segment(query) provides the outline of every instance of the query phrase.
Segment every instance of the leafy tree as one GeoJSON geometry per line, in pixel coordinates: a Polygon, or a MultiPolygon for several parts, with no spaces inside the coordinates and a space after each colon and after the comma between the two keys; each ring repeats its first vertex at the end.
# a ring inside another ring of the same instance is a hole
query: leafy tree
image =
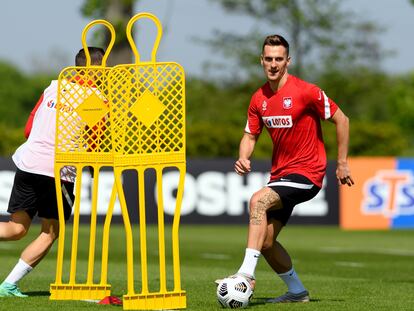
{"type": "MultiPolygon", "coordinates": [[[[408,142],[401,129],[395,124],[388,122],[380,122],[372,123],[361,121],[353,121],[351,118],[349,153],[350,156],[399,156],[406,155],[407,145],[408,142]]],[[[328,122],[323,122],[323,130],[325,145],[328,159],[335,159],[337,154],[336,136],[336,132],[333,125],[328,122]]]]}
{"type": "Polygon", "coordinates": [[[24,126],[29,113],[35,105],[45,87],[47,86],[51,79],[45,75],[27,76],[15,67],[6,63],[0,62],[0,77],[4,77],[0,86],[0,99],[2,103],[0,106],[0,123],[10,126],[17,127],[24,126]]]}
{"type": "Polygon", "coordinates": [[[6,156],[8,157],[12,155],[18,146],[24,142],[25,138],[23,134],[23,128],[12,128],[2,123],[0,123],[0,156],[6,156]]]}
{"type": "Polygon", "coordinates": [[[408,142],[405,148],[405,155],[414,155],[414,79],[414,72],[413,72],[397,77],[393,77],[390,84],[387,99],[389,103],[389,119],[393,124],[397,124],[402,130],[403,136],[407,138],[408,142]]]}
{"type": "MultiPolygon", "coordinates": [[[[113,24],[116,32],[116,41],[108,60],[108,64],[112,65],[126,63],[131,63],[132,57],[131,49],[127,39],[125,31],[127,23],[133,15],[133,4],[139,0],[86,0],[81,8],[81,11],[84,16],[99,19],[103,19],[107,20],[113,24]]],[[[96,40],[105,47],[108,46],[110,39],[110,33],[107,31],[101,33],[96,40]]]]}
{"type": "Polygon", "coordinates": [[[362,120],[366,122],[389,122],[391,112],[393,108],[391,104],[392,99],[388,97],[393,83],[393,78],[384,73],[362,67],[358,68],[351,68],[347,70],[335,70],[337,69],[327,70],[320,74],[317,81],[319,86],[324,89],[328,96],[333,99],[340,105],[342,110],[353,120],[362,120]]]}
{"type": "Polygon", "coordinates": [[[3,79],[0,85],[0,115],[0,155],[5,156],[10,156],[15,150],[25,139],[23,132],[23,128],[31,110],[33,109],[43,90],[50,83],[51,77],[44,75],[38,75],[28,76],[24,74],[14,66],[0,61],[0,75],[3,79]]]}
{"type": "Polygon", "coordinates": [[[250,75],[258,72],[258,57],[264,37],[264,29],[280,29],[279,33],[285,36],[292,46],[293,64],[293,72],[303,77],[310,74],[316,66],[320,67],[321,62],[328,66],[345,67],[362,64],[369,65],[376,64],[384,55],[375,36],[379,32],[380,28],[372,22],[359,20],[354,13],[346,11],[341,8],[341,1],[337,0],[211,0],[218,3],[230,14],[241,14],[256,20],[256,26],[247,34],[239,34],[216,30],[213,39],[206,40],[213,48],[222,51],[226,57],[234,59],[238,65],[237,70],[244,70],[250,75]]]}

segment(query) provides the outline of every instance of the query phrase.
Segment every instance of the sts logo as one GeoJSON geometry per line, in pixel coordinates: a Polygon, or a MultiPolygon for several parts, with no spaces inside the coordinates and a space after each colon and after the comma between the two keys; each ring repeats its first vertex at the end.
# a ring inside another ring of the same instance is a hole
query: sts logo
{"type": "Polygon", "coordinates": [[[366,181],[363,188],[363,198],[361,206],[361,212],[366,215],[382,215],[387,218],[394,219],[403,216],[414,215],[414,180],[413,171],[409,170],[379,170],[374,177],[366,181]]]}

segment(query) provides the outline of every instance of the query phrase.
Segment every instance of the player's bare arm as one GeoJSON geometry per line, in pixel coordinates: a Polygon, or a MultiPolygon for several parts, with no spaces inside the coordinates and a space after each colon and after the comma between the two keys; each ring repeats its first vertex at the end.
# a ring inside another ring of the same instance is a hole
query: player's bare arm
{"type": "Polygon", "coordinates": [[[251,170],[250,158],[254,150],[255,145],[257,140],[257,136],[245,132],[241,140],[239,150],[239,158],[236,162],[234,167],[237,174],[242,175],[249,173],[251,170]]]}
{"type": "Polygon", "coordinates": [[[354,182],[351,175],[347,160],[348,151],[349,135],[349,121],[348,117],[344,114],[339,107],[330,120],[335,124],[336,128],[337,143],[338,149],[337,167],[336,174],[339,185],[344,185],[353,186],[354,182]]]}

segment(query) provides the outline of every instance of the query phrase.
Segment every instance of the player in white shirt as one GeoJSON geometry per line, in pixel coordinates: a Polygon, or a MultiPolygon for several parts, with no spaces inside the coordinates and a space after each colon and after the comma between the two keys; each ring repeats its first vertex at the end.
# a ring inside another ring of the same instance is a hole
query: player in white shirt
{"type": "MultiPolygon", "coordinates": [[[[8,212],[11,213],[9,222],[0,222],[0,241],[10,241],[22,239],[29,230],[33,217],[37,215],[41,220],[41,231],[38,237],[24,249],[16,265],[0,286],[0,297],[16,296],[21,297],[28,297],[20,291],[17,283],[39,263],[48,252],[59,233],[59,227],[57,203],[54,174],[55,132],[58,82],[54,80],[45,90],[30,115],[25,128],[25,134],[27,141],[20,146],[13,155],[13,160],[17,168],[9,204],[8,212]]],[[[70,218],[73,199],[74,173],[70,168],[66,166],[66,172],[61,176],[65,219],[70,218]]],[[[101,48],[88,47],[92,65],[101,65],[102,59],[105,53],[101,48]]],[[[75,57],[75,66],[86,66],[85,50],[81,49],[75,57]]]]}

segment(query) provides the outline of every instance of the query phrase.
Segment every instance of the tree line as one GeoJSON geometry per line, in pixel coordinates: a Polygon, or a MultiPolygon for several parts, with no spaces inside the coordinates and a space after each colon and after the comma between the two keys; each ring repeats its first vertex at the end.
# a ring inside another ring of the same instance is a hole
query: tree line
{"type": "MultiPolygon", "coordinates": [[[[328,96],[334,99],[350,118],[351,125],[350,156],[414,156],[414,72],[397,75],[374,71],[367,68],[357,68],[348,71],[327,70],[321,73],[314,82],[324,89],[328,96]]],[[[247,109],[252,92],[264,82],[262,77],[239,82],[229,81],[220,82],[205,80],[198,77],[187,77],[186,85],[187,129],[187,153],[189,157],[236,157],[238,153],[238,145],[246,123],[247,109]]],[[[0,154],[5,157],[13,153],[16,147],[24,141],[23,130],[27,117],[50,80],[57,78],[52,75],[26,75],[10,64],[0,63],[0,76],[7,77],[0,86],[0,154]]],[[[334,126],[328,122],[322,122],[328,157],[334,159],[336,155],[336,140],[334,126]]],[[[267,158],[272,152],[271,142],[266,135],[261,135],[254,156],[258,158],[267,158]]]]}

